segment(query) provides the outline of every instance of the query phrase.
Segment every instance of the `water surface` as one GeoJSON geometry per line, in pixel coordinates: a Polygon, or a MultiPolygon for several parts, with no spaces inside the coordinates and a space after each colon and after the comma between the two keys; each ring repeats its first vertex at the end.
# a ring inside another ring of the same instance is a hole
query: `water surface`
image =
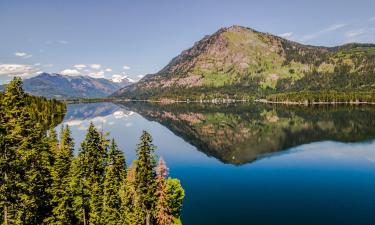
{"type": "Polygon", "coordinates": [[[247,104],[227,105],[201,105],[197,104],[159,105],[135,103],[114,104],[110,103],[94,103],[68,105],[68,111],[63,123],[70,125],[78,149],[90,121],[104,131],[110,131],[109,137],[116,139],[120,148],[125,152],[128,164],[135,158],[135,147],[143,129],[151,133],[158,148],[156,152],[166,160],[172,176],[180,179],[186,191],[182,220],[184,225],[235,224],[375,224],[375,108],[367,107],[341,107],[321,106],[311,107],[295,106],[291,107],[247,104]]]}

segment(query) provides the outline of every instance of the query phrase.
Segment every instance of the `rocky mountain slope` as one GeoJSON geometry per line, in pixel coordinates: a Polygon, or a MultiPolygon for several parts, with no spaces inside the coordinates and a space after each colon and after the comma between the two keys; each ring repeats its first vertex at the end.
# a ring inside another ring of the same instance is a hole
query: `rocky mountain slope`
{"type": "Polygon", "coordinates": [[[233,26],[228,28],[224,28],[194,44],[192,48],[186,50],[176,57],[165,67],[157,73],[148,75],[139,82],[120,89],[111,96],[115,97],[144,99],[151,98],[188,98],[199,99],[207,97],[221,97],[228,96],[238,98],[244,98],[250,95],[262,93],[307,90],[363,90],[367,91],[375,89],[375,45],[369,44],[351,44],[335,47],[319,47],[304,45],[266,33],[262,33],[249,28],[238,26],[233,26]]]}
{"type": "Polygon", "coordinates": [[[94,98],[105,97],[109,95],[120,88],[130,84],[132,82],[121,79],[120,81],[114,82],[114,81],[102,78],[94,78],[87,76],[68,76],[57,74],[42,73],[34,77],[24,80],[23,87],[25,91],[34,95],[47,97],[48,98],[66,99],[79,98],[94,98]]]}

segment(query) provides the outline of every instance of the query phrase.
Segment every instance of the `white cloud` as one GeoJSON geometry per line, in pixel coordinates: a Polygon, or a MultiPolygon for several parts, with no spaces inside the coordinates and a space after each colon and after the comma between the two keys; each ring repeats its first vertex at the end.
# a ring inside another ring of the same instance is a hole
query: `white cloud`
{"type": "Polygon", "coordinates": [[[70,127],[77,126],[81,125],[83,121],[81,120],[69,120],[71,121],[67,121],[66,120],[65,125],[68,125],[70,127]]]}
{"type": "Polygon", "coordinates": [[[20,64],[0,64],[0,76],[6,76],[11,77],[15,76],[24,77],[40,73],[40,69],[39,67],[34,65],[20,64]]]}
{"type": "Polygon", "coordinates": [[[286,32],[288,33],[283,33],[278,36],[285,38],[289,38],[294,34],[291,32],[286,32]]]}
{"type": "Polygon", "coordinates": [[[82,74],[77,70],[75,69],[66,69],[60,72],[62,75],[73,76],[77,76],[82,74]]]}
{"type": "Polygon", "coordinates": [[[123,67],[124,70],[129,70],[131,68],[129,66],[125,65],[123,67]]]}
{"type": "Polygon", "coordinates": [[[333,24],[335,25],[331,25],[330,27],[325,30],[326,31],[334,31],[342,28],[348,25],[346,24],[333,24]]]}
{"type": "Polygon", "coordinates": [[[101,65],[99,64],[92,64],[89,66],[93,69],[96,69],[97,70],[101,68],[101,65]]]}
{"type": "Polygon", "coordinates": [[[88,76],[90,76],[94,78],[104,78],[104,71],[102,70],[100,71],[92,71],[88,73],[88,76]]]}
{"type": "Polygon", "coordinates": [[[335,31],[347,26],[347,24],[334,24],[329,27],[319,31],[315,33],[304,35],[301,39],[300,37],[300,41],[309,41],[313,39],[315,39],[330,32],[335,31]]]}
{"type": "Polygon", "coordinates": [[[112,69],[110,68],[106,68],[105,71],[108,72],[112,72],[112,69]]]}
{"type": "Polygon", "coordinates": [[[73,67],[79,70],[80,70],[87,67],[86,65],[82,64],[77,64],[73,65],[73,67]]]}
{"type": "Polygon", "coordinates": [[[33,57],[32,56],[32,55],[25,52],[15,52],[14,55],[21,58],[25,59],[33,57]]]}
{"type": "Polygon", "coordinates": [[[361,28],[363,29],[353,30],[349,31],[345,33],[345,36],[348,38],[352,38],[357,37],[365,33],[365,29],[361,28]]]}

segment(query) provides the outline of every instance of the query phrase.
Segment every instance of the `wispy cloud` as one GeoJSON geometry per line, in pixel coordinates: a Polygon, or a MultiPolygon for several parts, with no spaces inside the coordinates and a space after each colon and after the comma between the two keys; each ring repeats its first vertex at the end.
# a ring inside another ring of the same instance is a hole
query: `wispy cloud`
{"type": "Polygon", "coordinates": [[[58,41],[57,42],[57,43],[62,44],[68,44],[68,41],[64,40],[60,40],[58,41]]]}
{"type": "Polygon", "coordinates": [[[73,66],[73,67],[79,70],[80,70],[87,67],[85,64],[76,64],[74,65],[73,66]]]}
{"type": "Polygon", "coordinates": [[[347,24],[333,24],[335,25],[331,25],[330,27],[325,30],[322,30],[325,32],[334,31],[342,28],[347,26],[347,24]]]}
{"type": "Polygon", "coordinates": [[[345,35],[347,38],[352,38],[357,37],[365,33],[366,30],[364,28],[360,28],[362,29],[353,30],[346,32],[345,35]]]}
{"type": "Polygon", "coordinates": [[[96,78],[104,78],[104,71],[102,70],[98,71],[92,71],[88,73],[88,77],[89,76],[96,78]]]}
{"type": "Polygon", "coordinates": [[[31,54],[24,52],[15,52],[14,54],[15,56],[20,58],[27,59],[32,57],[32,54],[31,54]]]}
{"type": "Polygon", "coordinates": [[[0,76],[6,76],[11,77],[16,76],[23,77],[30,76],[36,74],[40,72],[40,70],[39,66],[24,64],[0,64],[0,76]]]}
{"type": "Polygon", "coordinates": [[[60,72],[62,75],[72,76],[76,76],[81,75],[81,72],[77,71],[79,70],[73,69],[66,69],[60,72]]]}
{"type": "Polygon", "coordinates": [[[97,70],[101,68],[101,65],[99,64],[92,64],[89,66],[93,69],[96,69],[97,70]]]}
{"type": "Polygon", "coordinates": [[[54,40],[56,41],[52,40],[48,40],[44,42],[48,45],[51,45],[57,43],[57,44],[61,44],[65,45],[69,43],[68,41],[64,40],[56,40],[58,41],[54,40]]]}
{"type": "Polygon", "coordinates": [[[347,26],[347,24],[343,24],[343,23],[341,24],[334,24],[327,28],[321,30],[314,33],[305,35],[300,38],[300,41],[309,41],[317,38],[328,33],[338,30],[347,26]]]}
{"type": "Polygon", "coordinates": [[[370,18],[369,17],[368,21],[371,22],[375,21],[375,16],[370,18]]]}
{"type": "Polygon", "coordinates": [[[285,33],[279,34],[279,36],[284,38],[288,38],[292,37],[293,33],[291,32],[287,32],[285,33]]]}
{"type": "Polygon", "coordinates": [[[124,70],[129,70],[131,68],[129,66],[125,65],[123,67],[124,70]]]}
{"type": "Polygon", "coordinates": [[[112,69],[110,68],[106,68],[105,71],[108,72],[112,72],[112,69]]]}

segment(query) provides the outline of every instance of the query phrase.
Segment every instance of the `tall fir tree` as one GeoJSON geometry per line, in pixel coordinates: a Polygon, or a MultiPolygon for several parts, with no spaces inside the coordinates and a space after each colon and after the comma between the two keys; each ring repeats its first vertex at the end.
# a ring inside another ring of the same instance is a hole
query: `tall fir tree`
{"type": "Polygon", "coordinates": [[[121,218],[123,213],[121,205],[121,199],[119,193],[121,186],[124,181],[126,177],[126,166],[124,154],[119,150],[116,144],[114,139],[112,139],[109,149],[107,160],[107,164],[105,170],[105,176],[103,188],[104,188],[103,205],[103,220],[104,224],[110,225],[121,224],[121,218]]]}
{"type": "Polygon", "coordinates": [[[2,119],[5,125],[5,133],[1,141],[4,146],[2,149],[1,171],[3,180],[1,190],[1,201],[4,208],[4,223],[20,223],[35,224],[40,223],[42,219],[48,210],[48,196],[46,193],[46,189],[50,183],[48,171],[49,165],[48,148],[46,145],[45,135],[40,124],[33,120],[31,114],[28,97],[24,92],[22,88],[22,80],[19,78],[14,78],[7,86],[1,100],[1,104],[4,111],[4,116],[2,119]],[[28,182],[34,182],[30,186],[28,182]]]}
{"type": "Polygon", "coordinates": [[[25,94],[22,88],[22,80],[19,78],[14,78],[6,87],[5,92],[1,95],[0,110],[0,149],[1,151],[0,166],[1,175],[0,180],[0,206],[3,212],[2,221],[5,224],[10,224],[14,222],[17,203],[18,203],[21,180],[22,161],[17,154],[17,148],[21,143],[24,135],[23,123],[20,119],[28,115],[24,115],[25,111],[21,110],[25,107],[25,94]]]}
{"type": "Polygon", "coordinates": [[[103,204],[103,185],[106,162],[106,149],[103,143],[103,135],[100,134],[92,123],[90,123],[85,139],[81,144],[81,148],[77,158],[73,166],[72,172],[74,177],[73,182],[73,187],[76,195],[74,200],[76,212],[80,212],[79,220],[84,224],[102,224],[102,215],[101,215],[103,204]]]}
{"type": "Polygon", "coordinates": [[[20,195],[19,193],[20,201],[19,208],[17,212],[17,223],[26,224],[41,224],[50,211],[51,207],[50,203],[52,198],[51,194],[48,191],[52,184],[51,171],[52,153],[50,149],[49,143],[41,124],[37,123],[33,129],[33,132],[29,135],[18,149],[20,155],[24,161],[23,166],[24,170],[21,175],[22,176],[21,187],[22,189],[20,195]]]}
{"type": "MultiPolygon", "coordinates": [[[[51,173],[53,181],[50,191],[54,198],[51,201],[53,207],[52,210],[52,215],[48,218],[47,223],[50,224],[63,225],[67,225],[76,223],[72,207],[73,197],[71,191],[70,185],[71,179],[70,172],[74,155],[74,144],[69,127],[68,126],[62,127],[60,135],[60,142],[54,153],[54,162],[51,173]]],[[[51,147],[54,147],[54,142],[53,141],[51,147]]],[[[52,131],[50,134],[54,134],[52,131]]]]}
{"type": "Polygon", "coordinates": [[[127,170],[127,174],[126,178],[123,183],[119,194],[121,199],[122,207],[121,205],[122,211],[122,224],[140,225],[144,225],[144,213],[142,213],[140,198],[137,192],[136,183],[136,171],[137,161],[135,160],[132,164],[127,170]]]}
{"type": "Polygon", "coordinates": [[[143,215],[145,225],[150,225],[153,221],[153,214],[155,210],[156,197],[155,193],[156,189],[156,183],[155,179],[156,175],[155,170],[156,162],[154,154],[155,147],[152,143],[152,139],[151,135],[144,130],[140,138],[140,142],[137,147],[137,158],[135,172],[135,177],[136,191],[139,196],[139,199],[141,208],[141,212],[143,215]]]}

